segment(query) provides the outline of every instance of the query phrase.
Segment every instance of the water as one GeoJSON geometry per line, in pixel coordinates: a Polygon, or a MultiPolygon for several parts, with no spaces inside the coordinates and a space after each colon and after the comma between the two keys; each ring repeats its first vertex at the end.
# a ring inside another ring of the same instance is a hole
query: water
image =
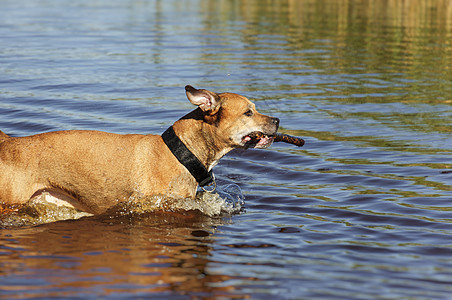
{"type": "Polygon", "coordinates": [[[301,148],[279,143],[266,150],[234,151],[214,169],[220,189],[236,183],[239,187],[193,204],[170,211],[125,208],[108,214],[46,224],[9,227],[0,231],[0,294],[6,298],[123,298],[210,299],[214,298],[291,299],[449,299],[452,292],[452,67],[452,7],[449,1],[209,1],[15,1],[3,1],[0,13],[0,129],[15,136],[70,129],[93,129],[121,133],[162,133],[172,122],[192,109],[182,90],[186,84],[219,92],[230,91],[245,95],[254,101],[261,112],[281,118],[281,132],[303,137],[307,144],[301,148]],[[245,196],[245,204],[240,206],[240,192],[245,196]],[[231,210],[232,200],[240,207],[231,210]],[[214,213],[205,212],[215,205],[214,213]]]}

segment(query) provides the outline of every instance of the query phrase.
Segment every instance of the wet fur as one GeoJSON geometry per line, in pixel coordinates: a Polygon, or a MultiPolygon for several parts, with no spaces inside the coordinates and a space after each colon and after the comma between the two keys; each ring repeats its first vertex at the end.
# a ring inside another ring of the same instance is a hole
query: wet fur
{"type": "MultiPolygon", "coordinates": [[[[11,137],[0,131],[0,203],[13,205],[26,203],[32,199],[43,199],[57,204],[70,206],[89,213],[101,213],[122,201],[137,201],[157,195],[165,195],[173,197],[195,198],[197,183],[188,171],[172,154],[159,135],[143,135],[133,134],[123,135],[97,131],[70,130],[45,133],[24,137],[11,137]]],[[[210,171],[219,159],[234,148],[245,147],[241,140],[243,136],[255,131],[260,131],[268,135],[275,135],[278,128],[279,120],[258,113],[251,102],[245,97],[231,93],[220,94],[187,86],[186,91],[188,100],[199,107],[174,123],[173,127],[176,134],[210,171]],[[245,113],[252,109],[252,117],[245,113]]]]}

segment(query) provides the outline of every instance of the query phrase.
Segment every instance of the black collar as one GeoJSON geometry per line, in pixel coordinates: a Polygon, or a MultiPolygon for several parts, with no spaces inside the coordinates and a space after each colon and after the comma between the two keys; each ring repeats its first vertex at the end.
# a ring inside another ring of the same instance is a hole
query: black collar
{"type": "Polygon", "coordinates": [[[197,181],[200,186],[204,186],[208,185],[214,181],[212,171],[209,172],[205,167],[199,160],[186,146],[177,136],[174,131],[173,127],[171,126],[161,135],[163,140],[168,147],[181,164],[183,164],[185,167],[197,181]]]}

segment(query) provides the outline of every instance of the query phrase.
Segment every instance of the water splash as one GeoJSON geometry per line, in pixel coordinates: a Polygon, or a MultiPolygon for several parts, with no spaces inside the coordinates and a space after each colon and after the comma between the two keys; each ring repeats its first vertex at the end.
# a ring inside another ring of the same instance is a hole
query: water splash
{"type": "Polygon", "coordinates": [[[118,213],[122,215],[128,214],[145,213],[155,211],[167,211],[171,212],[178,211],[197,211],[207,216],[212,217],[224,215],[229,215],[239,213],[243,209],[245,201],[241,190],[239,186],[235,184],[231,184],[223,186],[218,186],[214,192],[209,192],[199,191],[194,199],[180,198],[173,198],[165,196],[155,196],[151,198],[138,200],[132,199],[113,208],[113,214],[118,213]]]}
{"type": "Polygon", "coordinates": [[[3,206],[4,213],[0,214],[0,227],[15,227],[31,225],[36,225],[63,220],[72,220],[87,216],[91,216],[93,215],[79,210],[72,207],[57,205],[54,203],[45,201],[41,199],[33,199],[24,205],[18,206],[3,206]]]}
{"type": "MultiPolygon", "coordinates": [[[[131,199],[114,207],[107,211],[104,215],[110,217],[148,213],[158,211],[168,212],[185,211],[197,211],[204,215],[211,217],[229,215],[240,213],[243,209],[245,203],[243,194],[239,186],[234,184],[217,187],[214,193],[204,192],[198,192],[195,199],[177,198],[173,198],[162,196],[156,196],[145,199],[131,199]]],[[[67,220],[72,220],[94,215],[76,209],[72,207],[58,205],[41,199],[31,201],[25,205],[11,207],[3,206],[0,210],[0,227],[14,227],[36,225],[58,221],[67,220]]]]}
{"type": "Polygon", "coordinates": [[[212,217],[224,214],[230,214],[239,213],[244,205],[244,197],[239,186],[234,184],[223,186],[218,186],[214,193],[206,192],[199,192],[194,201],[189,201],[185,200],[180,203],[177,203],[175,207],[185,210],[198,210],[204,214],[212,217]]]}
{"type": "Polygon", "coordinates": [[[245,199],[243,194],[239,186],[235,184],[231,184],[216,188],[217,192],[220,198],[223,199],[224,203],[222,206],[222,211],[229,214],[239,213],[243,208],[245,203],[245,199]]]}

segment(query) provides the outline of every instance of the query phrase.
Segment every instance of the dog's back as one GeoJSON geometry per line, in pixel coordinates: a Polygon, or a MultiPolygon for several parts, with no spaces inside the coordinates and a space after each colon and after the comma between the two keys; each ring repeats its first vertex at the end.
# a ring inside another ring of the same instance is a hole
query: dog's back
{"type": "Polygon", "coordinates": [[[10,137],[11,136],[9,136],[1,131],[0,132],[0,143],[4,141],[6,139],[10,137]]]}

